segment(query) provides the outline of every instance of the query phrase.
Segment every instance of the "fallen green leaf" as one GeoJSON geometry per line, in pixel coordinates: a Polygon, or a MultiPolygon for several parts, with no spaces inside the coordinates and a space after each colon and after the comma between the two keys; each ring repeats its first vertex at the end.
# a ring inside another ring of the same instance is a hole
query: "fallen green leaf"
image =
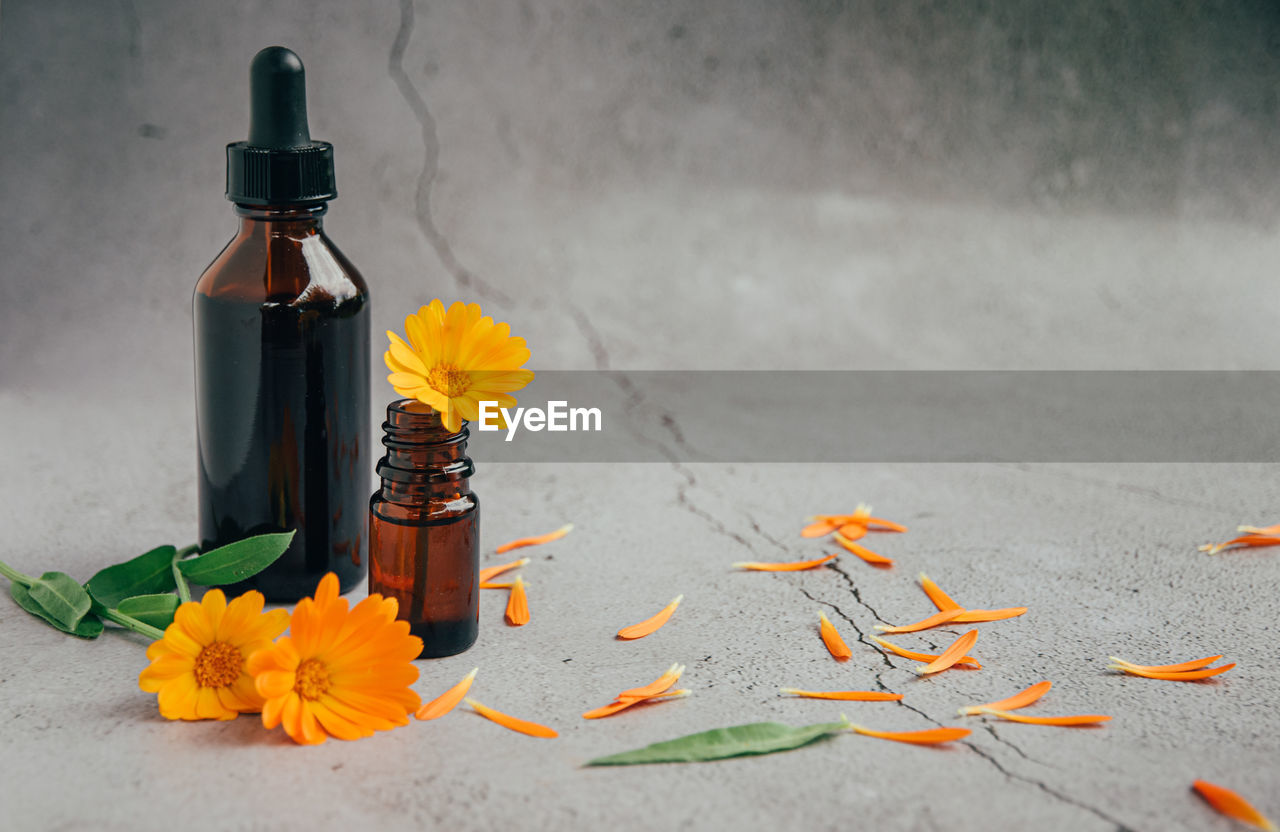
{"type": "Polygon", "coordinates": [[[849,722],[824,723],[798,727],[772,722],[763,722],[710,730],[651,745],[630,751],[594,759],[588,762],[587,766],[624,765],[669,762],[699,762],[748,755],[767,754],[797,748],[849,728],[849,722]]]}
{"type": "Polygon", "coordinates": [[[168,593],[135,596],[121,600],[116,609],[121,613],[163,630],[171,624],[181,600],[176,595],[168,593]]]}
{"type": "Polygon", "coordinates": [[[171,592],[175,586],[171,565],[176,549],[171,545],[163,545],[130,560],[107,567],[96,574],[84,585],[95,601],[107,608],[117,607],[124,599],[135,596],[171,592]]]}
{"type": "Polygon", "coordinates": [[[49,614],[43,608],[31,595],[27,587],[15,582],[10,584],[10,592],[16,603],[28,612],[42,619],[54,627],[64,632],[86,639],[93,639],[98,637],[104,629],[102,621],[96,615],[90,614],[84,615],[74,628],[68,628],[49,614]]]}
{"type": "Polygon", "coordinates": [[[295,534],[292,530],[285,533],[265,534],[244,539],[218,548],[190,559],[178,561],[178,567],[186,578],[195,584],[206,586],[216,586],[234,583],[255,575],[277,560],[288,547],[295,534]]]}
{"type": "Polygon", "coordinates": [[[28,588],[30,596],[51,618],[59,623],[65,631],[72,632],[89,611],[92,602],[88,592],[70,576],[60,572],[46,572],[38,578],[34,580],[28,588]]]}

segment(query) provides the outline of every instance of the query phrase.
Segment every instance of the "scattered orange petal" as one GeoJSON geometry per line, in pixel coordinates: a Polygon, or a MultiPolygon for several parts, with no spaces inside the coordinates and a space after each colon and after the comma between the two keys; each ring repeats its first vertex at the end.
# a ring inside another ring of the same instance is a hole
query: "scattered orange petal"
{"type": "Polygon", "coordinates": [[[824,612],[820,610],[820,633],[822,640],[833,657],[839,661],[844,661],[851,657],[852,653],[824,612]]]}
{"type": "Polygon", "coordinates": [[[806,526],[801,532],[801,536],[807,538],[817,538],[829,534],[837,528],[837,524],[828,519],[819,519],[806,526]]]}
{"type": "MultiPolygon", "coordinates": [[[[879,637],[871,636],[871,638],[887,650],[902,657],[925,663],[930,663],[941,657],[937,654],[931,654],[908,650],[879,637]]],[[[976,669],[981,669],[982,665],[975,658],[965,655],[956,664],[963,664],[971,666],[976,669]]]]}
{"type": "Polygon", "coordinates": [[[1008,721],[1028,724],[1062,726],[1074,726],[1093,725],[1110,720],[1111,716],[1099,715],[1082,715],[1041,717],[1016,714],[1003,710],[983,707],[979,709],[980,713],[993,715],[1008,721]]]}
{"type": "Polygon", "coordinates": [[[855,542],[843,533],[843,529],[835,533],[835,539],[837,543],[866,562],[878,566],[892,566],[894,561],[871,550],[855,542]]]}
{"type": "Polygon", "coordinates": [[[494,582],[484,582],[479,584],[479,589],[512,589],[515,585],[514,581],[508,582],[494,582]]]}
{"type": "Polygon", "coordinates": [[[731,566],[752,571],[767,571],[771,572],[800,571],[816,568],[837,557],[838,552],[818,559],[794,562],[775,563],[753,562],[736,562],[731,566]]]}
{"type": "Polygon", "coordinates": [[[860,540],[867,535],[868,531],[866,526],[854,523],[841,525],[836,531],[837,535],[843,536],[850,541],[860,540]]]}
{"type": "Polygon", "coordinates": [[[907,625],[896,626],[876,625],[875,629],[888,633],[896,634],[917,632],[935,627],[958,619],[965,610],[958,608],[953,609],[941,610],[923,620],[907,625]]]}
{"type": "Polygon", "coordinates": [[[626,690],[617,695],[617,699],[642,699],[658,695],[670,689],[683,673],[685,666],[675,663],[653,682],[643,686],[626,690]]]}
{"type": "Polygon", "coordinates": [[[960,661],[977,640],[978,630],[972,630],[957,638],[938,658],[923,667],[915,668],[915,672],[920,675],[930,675],[947,669],[960,661]]]}
{"type": "Polygon", "coordinates": [[[970,729],[954,727],[946,727],[916,731],[898,732],[885,732],[872,730],[856,725],[851,725],[850,730],[862,735],[905,743],[929,745],[938,744],[963,738],[971,733],[970,729]]]}
{"type": "Polygon", "coordinates": [[[1191,786],[1216,810],[1222,814],[1269,832],[1276,832],[1277,827],[1246,800],[1234,791],[1203,780],[1196,779],[1191,786]]]}
{"type": "Polygon", "coordinates": [[[475,668],[465,676],[462,680],[438,697],[422,706],[416,713],[416,718],[420,720],[433,720],[446,714],[462,701],[469,689],[479,669],[475,668]]]}
{"type": "Polygon", "coordinates": [[[508,729],[534,737],[551,738],[557,737],[558,733],[547,726],[513,717],[483,705],[470,697],[464,700],[479,714],[508,729]]]}
{"type": "Polygon", "coordinates": [[[522,577],[518,576],[515,580],[511,589],[507,606],[505,612],[505,619],[511,626],[522,626],[528,623],[530,616],[525,587],[522,577]]]}
{"type": "Polygon", "coordinates": [[[1276,545],[1280,545],[1280,535],[1266,534],[1246,534],[1221,543],[1207,544],[1200,546],[1199,550],[1212,554],[1216,554],[1232,546],[1237,545],[1245,547],[1262,547],[1276,545]]]}
{"type": "Polygon", "coordinates": [[[1182,681],[1195,681],[1208,678],[1230,670],[1235,667],[1235,662],[1217,667],[1180,672],[1154,672],[1127,665],[1109,665],[1110,669],[1119,670],[1132,675],[1161,680],[1182,681]]]}
{"type": "Polygon", "coordinates": [[[1280,524],[1276,524],[1268,527],[1258,527],[1247,525],[1238,526],[1237,531],[1239,532],[1259,535],[1276,536],[1280,535],[1280,524]]]}
{"type": "Polygon", "coordinates": [[[501,554],[511,550],[528,546],[544,544],[564,537],[574,528],[571,522],[550,533],[538,536],[517,539],[497,547],[496,553],[501,554]]]}
{"type": "Polygon", "coordinates": [[[654,632],[663,626],[675,611],[684,596],[681,594],[654,616],[640,623],[623,628],[617,634],[618,639],[630,640],[642,638],[654,632]]]}
{"type": "Polygon", "coordinates": [[[780,688],[782,693],[805,698],[847,701],[894,701],[903,699],[903,695],[881,691],[809,691],[790,688],[780,688]]]}
{"type": "Polygon", "coordinates": [[[922,572],[919,575],[919,580],[924,591],[939,610],[956,609],[961,608],[961,605],[956,602],[935,583],[922,572]]]}
{"type": "Polygon", "coordinates": [[[1127,667],[1150,672],[1174,673],[1201,669],[1224,657],[1220,654],[1205,658],[1174,664],[1158,665],[1154,666],[1140,665],[1113,656],[1109,657],[1113,663],[1127,667]]]}
{"type": "Polygon", "coordinates": [[[597,719],[607,717],[637,705],[678,698],[682,698],[690,694],[690,689],[680,689],[665,692],[651,696],[638,699],[616,700],[608,705],[586,712],[582,715],[584,719],[597,719]]]}
{"type": "Polygon", "coordinates": [[[479,583],[484,584],[490,582],[495,577],[508,571],[525,565],[529,563],[530,559],[526,557],[504,564],[484,568],[479,571],[479,583]]]}
{"type": "Polygon", "coordinates": [[[868,517],[865,524],[870,527],[885,531],[898,532],[907,532],[907,527],[903,525],[877,517],[868,517]]]}
{"type": "Polygon", "coordinates": [[[961,715],[973,715],[983,710],[995,710],[1008,711],[1023,708],[1037,701],[1046,694],[1052,686],[1052,682],[1046,680],[1035,684],[1007,698],[981,705],[963,707],[958,710],[961,715]]]}
{"type": "Polygon", "coordinates": [[[980,623],[1004,620],[1020,616],[1027,612],[1027,607],[1013,607],[993,610],[974,609],[962,611],[960,615],[954,619],[955,623],[980,623]]]}

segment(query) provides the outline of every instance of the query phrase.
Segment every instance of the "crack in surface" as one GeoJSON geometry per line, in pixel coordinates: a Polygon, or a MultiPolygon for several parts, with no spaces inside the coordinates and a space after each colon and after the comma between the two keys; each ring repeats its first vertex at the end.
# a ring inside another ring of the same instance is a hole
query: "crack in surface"
{"type": "Polygon", "coordinates": [[[415,212],[418,226],[439,260],[462,292],[471,292],[484,299],[510,304],[511,300],[506,294],[482,279],[459,261],[446,237],[436,224],[432,212],[432,190],[439,172],[440,146],[436,122],[425,100],[404,69],[404,57],[414,29],[415,13],[413,0],[400,0],[400,25],[389,54],[388,73],[420,126],[420,130],[424,148],[424,164],[418,179],[415,197],[415,212]]]}

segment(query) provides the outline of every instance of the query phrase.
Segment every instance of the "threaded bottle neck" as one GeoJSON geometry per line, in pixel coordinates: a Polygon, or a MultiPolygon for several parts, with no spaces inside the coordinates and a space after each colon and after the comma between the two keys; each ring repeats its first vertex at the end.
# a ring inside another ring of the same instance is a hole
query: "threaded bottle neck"
{"type": "Polygon", "coordinates": [[[471,492],[468,479],[474,472],[474,464],[465,454],[469,431],[464,421],[461,430],[455,433],[446,429],[436,411],[427,405],[412,399],[401,399],[388,405],[382,442],[386,449],[386,455],[379,461],[377,471],[382,480],[383,496],[389,501],[405,503],[422,503],[430,500],[447,499],[471,492]]]}

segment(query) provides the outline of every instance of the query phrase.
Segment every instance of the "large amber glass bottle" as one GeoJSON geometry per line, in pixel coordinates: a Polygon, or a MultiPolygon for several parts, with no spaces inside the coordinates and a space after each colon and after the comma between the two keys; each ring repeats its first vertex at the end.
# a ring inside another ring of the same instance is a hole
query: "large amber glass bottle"
{"type": "Polygon", "coordinates": [[[409,621],[411,632],[424,640],[423,657],[441,657],[466,651],[477,639],[479,607],[479,501],[468,485],[475,468],[465,453],[469,432],[465,422],[458,433],[450,432],[441,422],[439,414],[423,403],[408,399],[390,403],[384,428],[386,453],[376,468],[382,485],[369,502],[369,591],[399,600],[399,618],[409,621]]]}
{"type": "Polygon", "coordinates": [[[240,218],[240,231],[198,280],[193,301],[199,467],[198,489],[200,541],[205,549],[262,532],[297,530],[291,546],[275,564],[231,592],[256,587],[272,600],[295,600],[312,593],[325,572],[336,571],[344,593],[365,577],[365,501],[369,492],[369,296],[364,279],[323,232],[322,218],[335,194],[331,145],[311,140],[307,131],[303,69],[296,55],[278,46],[260,51],[251,68],[252,116],[249,141],[229,144],[227,194],[240,218]]]}

